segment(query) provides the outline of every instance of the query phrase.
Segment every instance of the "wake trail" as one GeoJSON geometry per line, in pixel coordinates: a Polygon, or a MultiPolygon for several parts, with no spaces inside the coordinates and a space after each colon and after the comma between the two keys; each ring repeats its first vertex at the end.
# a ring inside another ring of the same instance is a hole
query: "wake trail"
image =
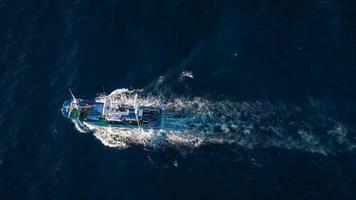
{"type": "Polygon", "coordinates": [[[105,145],[112,147],[125,148],[131,145],[142,145],[149,148],[158,148],[167,146],[192,148],[210,144],[228,144],[251,149],[276,147],[281,148],[326,154],[353,151],[356,147],[356,140],[353,136],[354,131],[343,123],[327,115],[320,101],[313,100],[306,106],[295,106],[282,103],[273,104],[269,102],[249,102],[213,101],[199,97],[191,98],[184,97],[168,98],[162,96],[144,95],[141,90],[118,89],[105,97],[124,104],[134,104],[134,94],[139,93],[138,105],[159,106],[164,110],[161,129],[126,129],[110,127],[97,127],[85,123],[75,126],[82,132],[92,131],[97,138],[105,145]]]}

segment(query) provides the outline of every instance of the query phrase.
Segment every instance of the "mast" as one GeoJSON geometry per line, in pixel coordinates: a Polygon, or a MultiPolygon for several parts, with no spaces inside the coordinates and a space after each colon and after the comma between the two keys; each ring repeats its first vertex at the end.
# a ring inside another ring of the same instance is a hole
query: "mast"
{"type": "Polygon", "coordinates": [[[137,98],[137,94],[135,94],[134,103],[135,115],[138,127],[141,128],[140,122],[138,114],[137,98]]]}
{"type": "Polygon", "coordinates": [[[79,110],[78,106],[77,102],[78,104],[78,100],[77,99],[72,92],[70,88],[69,87],[69,91],[73,99],[74,105],[75,103],[75,107],[78,111],[79,110]]]}
{"type": "Polygon", "coordinates": [[[70,88],[69,87],[69,91],[75,103],[77,102],[77,100],[72,92],[70,88]]]}

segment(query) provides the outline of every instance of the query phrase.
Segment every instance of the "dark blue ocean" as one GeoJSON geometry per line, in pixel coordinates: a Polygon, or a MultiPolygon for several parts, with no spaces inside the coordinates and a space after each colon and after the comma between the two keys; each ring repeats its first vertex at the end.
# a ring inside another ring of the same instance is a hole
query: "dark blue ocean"
{"type": "Polygon", "coordinates": [[[251,199],[356,199],[356,1],[346,0],[154,0],[0,0],[0,199],[251,199]],[[133,142],[126,138],[127,146],[123,148],[109,146],[93,132],[80,133],[72,122],[62,116],[60,110],[63,102],[71,98],[68,88],[79,98],[90,99],[103,92],[109,93],[119,88],[140,89],[146,98],[165,98],[165,102],[181,102],[181,107],[190,107],[190,124],[184,133],[194,139],[187,141],[169,132],[165,136],[170,142],[133,142]],[[194,112],[197,108],[215,113],[213,118],[204,118],[194,112]],[[214,127],[207,131],[204,127],[214,127]]]}

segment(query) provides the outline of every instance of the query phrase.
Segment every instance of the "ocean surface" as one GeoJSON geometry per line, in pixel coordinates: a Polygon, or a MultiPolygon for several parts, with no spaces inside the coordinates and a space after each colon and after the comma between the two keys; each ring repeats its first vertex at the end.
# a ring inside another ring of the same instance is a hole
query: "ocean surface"
{"type": "Polygon", "coordinates": [[[242,199],[356,199],[356,0],[197,0],[0,0],[0,199],[242,199]],[[84,130],[61,115],[60,109],[64,101],[70,99],[69,87],[78,98],[91,99],[101,94],[116,96],[122,100],[122,94],[132,91],[138,91],[141,104],[160,105],[172,113],[166,117],[167,125],[164,130],[152,131],[100,129],[84,130]]]}

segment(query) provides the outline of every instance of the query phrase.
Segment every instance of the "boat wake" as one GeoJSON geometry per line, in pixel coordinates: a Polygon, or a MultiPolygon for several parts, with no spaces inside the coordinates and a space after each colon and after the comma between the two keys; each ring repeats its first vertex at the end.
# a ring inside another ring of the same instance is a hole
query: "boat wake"
{"type": "Polygon", "coordinates": [[[76,123],[76,128],[81,132],[92,131],[96,137],[105,145],[111,147],[125,148],[132,145],[142,145],[148,148],[160,148],[170,146],[181,148],[183,147],[192,148],[210,144],[227,144],[251,149],[258,148],[269,148],[273,147],[327,154],[352,151],[356,148],[356,140],[353,136],[354,131],[341,122],[327,115],[327,108],[320,102],[311,98],[309,104],[302,107],[281,103],[273,104],[269,102],[247,102],[213,101],[202,98],[165,98],[161,96],[144,95],[141,90],[132,91],[125,89],[118,89],[106,97],[118,102],[129,104],[134,102],[134,94],[139,93],[138,104],[142,105],[163,107],[164,111],[161,130],[133,129],[126,129],[110,127],[103,127],[93,126],[85,123],[81,124],[76,123]]]}

